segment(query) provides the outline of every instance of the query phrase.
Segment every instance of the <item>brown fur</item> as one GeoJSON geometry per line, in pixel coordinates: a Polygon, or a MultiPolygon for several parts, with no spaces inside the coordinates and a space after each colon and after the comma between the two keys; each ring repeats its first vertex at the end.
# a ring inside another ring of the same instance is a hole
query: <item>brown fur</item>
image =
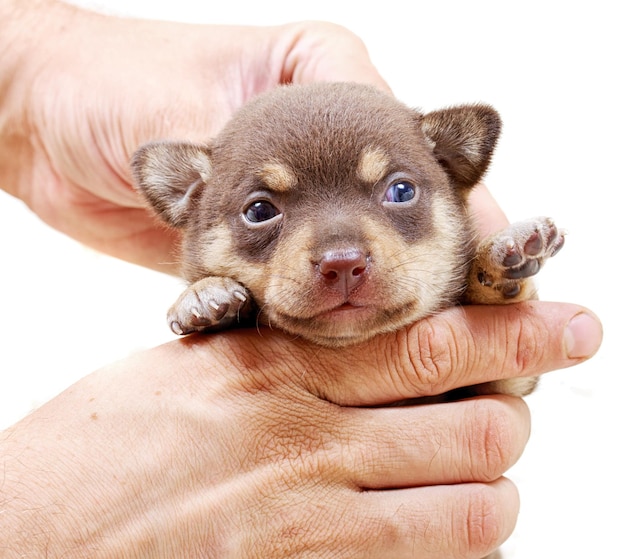
{"type": "MultiPolygon", "coordinates": [[[[138,188],[165,222],[185,230],[182,257],[184,274],[191,284],[168,313],[172,330],[181,334],[258,320],[320,344],[337,347],[360,342],[380,333],[394,330],[458,302],[509,303],[534,296],[529,277],[562,246],[563,236],[545,217],[527,221],[476,245],[476,238],[465,206],[468,194],[486,170],[501,128],[498,114],[486,105],[468,105],[422,115],[374,88],[353,84],[321,84],[306,86],[285,86],[257,98],[238,112],[218,137],[205,145],[158,142],[141,147],[131,163],[138,188]]],[[[533,389],[534,379],[475,386],[475,393],[499,391],[523,395],[533,389]]]]}

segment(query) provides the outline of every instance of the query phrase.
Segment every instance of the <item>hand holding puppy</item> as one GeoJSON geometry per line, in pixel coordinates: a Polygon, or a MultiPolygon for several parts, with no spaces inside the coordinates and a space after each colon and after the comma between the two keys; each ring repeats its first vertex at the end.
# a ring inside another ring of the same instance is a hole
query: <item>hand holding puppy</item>
{"type": "Polygon", "coordinates": [[[453,308],[399,332],[377,337],[365,346],[337,350],[315,347],[270,330],[241,330],[207,336],[191,336],[131,357],[90,375],[4,433],[0,440],[4,479],[0,491],[0,549],[3,557],[52,557],[77,558],[144,557],[245,559],[295,557],[447,559],[451,557],[483,557],[506,539],[514,527],[519,504],[515,486],[501,476],[520,456],[530,431],[528,409],[521,399],[498,395],[446,404],[382,408],[376,406],[404,398],[434,395],[483,380],[543,372],[577,363],[584,357],[568,358],[567,347],[577,332],[566,334],[567,316],[581,316],[583,309],[570,305],[528,303],[521,306],[453,308]]]}
{"type": "Polygon", "coordinates": [[[55,0],[42,0],[27,10],[19,0],[7,0],[0,4],[0,19],[3,23],[0,59],[0,187],[25,201],[46,223],[100,251],[173,274],[179,272],[171,257],[179,236],[159,226],[132,187],[128,162],[133,152],[141,143],[161,138],[201,141],[216,134],[236,110],[251,98],[282,83],[344,80],[364,82],[387,88],[370,61],[363,43],[347,29],[328,23],[297,23],[273,27],[248,27],[197,25],[118,18],[89,12],[55,0]]]}

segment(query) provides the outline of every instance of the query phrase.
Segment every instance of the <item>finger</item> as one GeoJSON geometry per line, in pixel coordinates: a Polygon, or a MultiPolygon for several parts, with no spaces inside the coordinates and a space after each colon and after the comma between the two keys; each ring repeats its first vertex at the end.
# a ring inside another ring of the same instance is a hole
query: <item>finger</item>
{"type": "Polygon", "coordinates": [[[484,184],[480,183],[472,189],[469,198],[469,205],[473,220],[480,237],[486,237],[508,226],[509,222],[505,214],[487,188],[484,184]]]}
{"type": "Polygon", "coordinates": [[[382,552],[374,557],[394,559],[406,558],[435,559],[448,559],[452,557],[483,557],[500,546],[511,534],[515,526],[519,509],[519,496],[515,487],[509,480],[502,478],[490,484],[472,484],[449,486],[428,487],[379,493],[370,496],[375,506],[381,509],[381,526],[387,529],[387,537],[375,539],[375,534],[370,535],[382,552]],[[393,528],[394,538],[389,538],[389,527],[393,528]]]}
{"type": "Polygon", "coordinates": [[[370,84],[390,93],[390,87],[383,79],[371,61],[365,45],[359,37],[344,27],[326,22],[303,22],[279,28],[282,36],[290,37],[288,53],[284,58],[283,75],[284,82],[307,83],[322,81],[350,81],[370,84]]]}
{"type": "Polygon", "coordinates": [[[342,446],[341,465],[345,468],[346,476],[362,489],[379,489],[451,484],[467,482],[491,482],[501,477],[520,457],[530,435],[530,416],[527,406],[522,399],[499,395],[471,399],[451,404],[438,404],[426,406],[396,407],[378,409],[342,408],[344,430],[342,436],[346,441],[342,446]]]}
{"type": "Polygon", "coordinates": [[[376,405],[409,398],[438,395],[454,389],[500,379],[536,375],[577,364],[592,356],[598,350],[602,337],[602,326],[593,313],[573,304],[532,301],[513,305],[455,307],[420,321],[393,334],[380,336],[365,344],[339,351],[319,350],[314,361],[310,355],[301,355],[301,365],[312,373],[301,377],[310,383],[309,389],[321,397],[342,405],[376,405]]]}
{"type": "MultiPolygon", "coordinates": [[[[311,530],[314,541],[307,548],[321,551],[319,556],[331,556],[337,559],[448,559],[452,557],[484,557],[507,539],[513,531],[519,509],[519,498],[516,488],[509,480],[502,478],[489,484],[468,484],[449,486],[439,486],[383,491],[370,491],[338,495],[343,499],[340,504],[341,514],[333,511],[340,519],[321,533],[311,530]]],[[[333,516],[327,509],[334,509],[333,504],[337,497],[331,494],[323,505],[318,505],[318,515],[333,516]]],[[[289,517],[290,509],[288,503],[277,520],[279,524],[289,517]]],[[[314,525],[318,518],[308,518],[308,525],[314,525]]],[[[298,524],[298,517],[292,524],[298,524]]]]}

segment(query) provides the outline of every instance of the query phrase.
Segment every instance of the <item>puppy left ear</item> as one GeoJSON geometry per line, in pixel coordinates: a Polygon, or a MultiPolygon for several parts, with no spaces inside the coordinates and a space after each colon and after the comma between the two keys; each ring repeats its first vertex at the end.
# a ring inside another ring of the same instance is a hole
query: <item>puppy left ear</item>
{"type": "Polygon", "coordinates": [[[131,166],[136,188],[165,222],[175,227],[185,227],[191,202],[207,183],[211,173],[211,147],[207,144],[162,141],[145,144],[136,151],[131,160],[131,166]]]}
{"type": "Polygon", "coordinates": [[[497,112],[489,105],[464,105],[425,114],[421,120],[421,127],[424,134],[433,144],[434,155],[447,172],[454,184],[467,189],[475,185],[486,171],[501,130],[501,120],[497,112]]]}

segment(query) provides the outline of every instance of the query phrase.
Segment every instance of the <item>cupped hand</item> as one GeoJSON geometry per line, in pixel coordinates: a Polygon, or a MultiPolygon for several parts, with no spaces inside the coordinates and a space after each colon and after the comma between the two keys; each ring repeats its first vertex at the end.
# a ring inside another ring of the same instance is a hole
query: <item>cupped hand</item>
{"type": "Polygon", "coordinates": [[[0,436],[4,468],[0,494],[0,528],[6,557],[38,556],[57,557],[193,558],[448,559],[452,557],[482,558],[511,534],[518,510],[518,495],[512,483],[501,476],[521,454],[529,434],[529,414],[521,398],[490,396],[455,402],[403,407],[384,406],[399,399],[430,396],[465,385],[519,375],[533,375],[580,362],[594,353],[602,333],[594,316],[573,305],[535,302],[512,306],[454,308],[402,330],[341,351],[319,348],[270,330],[243,330],[208,336],[193,336],[144,352],[90,375],[0,436]]]}
{"type": "Polygon", "coordinates": [[[0,186],[25,201],[44,221],[80,241],[106,253],[174,274],[178,268],[173,255],[178,233],[162,228],[133,190],[127,165],[134,150],[145,141],[167,138],[203,141],[215,135],[234,111],[255,95],[283,83],[343,80],[370,83],[383,88],[387,87],[370,61],[365,46],[355,35],[340,26],[324,23],[298,23],[275,27],[242,27],[186,24],[117,18],[93,13],[49,0],[9,20],[7,60],[13,60],[10,84],[6,86],[0,108],[0,186]]]}

